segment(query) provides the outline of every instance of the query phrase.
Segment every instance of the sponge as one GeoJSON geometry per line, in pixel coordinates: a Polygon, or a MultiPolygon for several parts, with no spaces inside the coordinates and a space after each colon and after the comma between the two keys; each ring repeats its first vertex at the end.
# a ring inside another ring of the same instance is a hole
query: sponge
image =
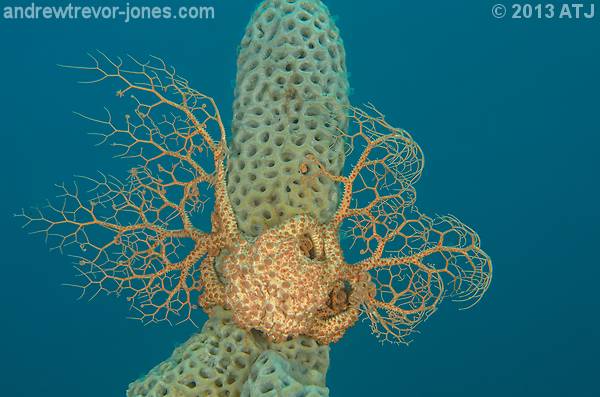
{"type": "Polygon", "coordinates": [[[324,385],[323,375],[317,371],[307,369],[287,360],[279,354],[273,351],[266,351],[261,354],[252,368],[249,379],[244,385],[241,394],[242,397],[276,397],[280,396],[293,397],[329,397],[329,390],[324,385]]]}
{"type": "Polygon", "coordinates": [[[339,131],[348,128],[348,83],[343,42],[326,6],[319,0],[266,0],[258,8],[250,22],[240,46],[232,126],[232,139],[228,179],[228,192],[241,230],[247,237],[256,237],[264,230],[299,214],[309,214],[324,224],[330,219],[338,205],[338,186],[328,178],[317,175],[316,166],[304,164],[307,155],[314,155],[331,173],[339,175],[344,165],[344,145],[339,131]]]}
{"type": "Polygon", "coordinates": [[[231,313],[220,307],[216,307],[201,331],[176,349],[168,359],[155,367],[145,376],[131,383],[127,392],[127,397],[187,397],[210,396],[218,397],[257,396],[268,396],[273,394],[260,392],[267,390],[271,384],[278,387],[281,393],[276,396],[328,396],[328,390],[325,386],[325,379],[329,364],[329,347],[320,345],[310,338],[302,337],[280,343],[271,343],[260,333],[246,331],[236,326],[232,319],[231,313]],[[304,389],[305,394],[296,394],[304,389]],[[277,369],[273,373],[270,368],[277,369]]]}
{"type": "Polygon", "coordinates": [[[208,320],[203,327],[202,332],[195,335],[174,351],[170,358],[155,367],[144,377],[130,384],[126,397],[185,397],[208,396],[222,397],[229,396],[239,396],[239,392],[246,381],[252,365],[264,349],[260,341],[255,339],[253,335],[239,328],[232,322],[230,313],[218,307],[214,309],[216,314],[208,320]]]}

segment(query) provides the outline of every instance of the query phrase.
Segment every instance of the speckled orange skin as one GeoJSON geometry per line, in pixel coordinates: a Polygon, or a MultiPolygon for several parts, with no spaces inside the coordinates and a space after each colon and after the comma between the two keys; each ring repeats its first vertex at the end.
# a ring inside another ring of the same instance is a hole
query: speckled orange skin
{"type": "Polygon", "coordinates": [[[347,270],[336,235],[330,231],[326,225],[321,225],[308,215],[300,215],[277,227],[267,230],[252,243],[240,238],[235,240],[225,249],[217,260],[218,265],[213,269],[217,277],[209,277],[213,282],[204,288],[213,299],[200,301],[206,309],[215,305],[225,306],[232,311],[234,322],[246,329],[260,330],[273,341],[282,341],[294,336],[305,335],[313,337],[323,344],[339,340],[347,329],[358,319],[359,310],[348,306],[333,308],[329,307],[331,297],[335,289],[346,276],[347,270]],[[310,252],[305,248],[306,240],[311,242],[310,252]]]}

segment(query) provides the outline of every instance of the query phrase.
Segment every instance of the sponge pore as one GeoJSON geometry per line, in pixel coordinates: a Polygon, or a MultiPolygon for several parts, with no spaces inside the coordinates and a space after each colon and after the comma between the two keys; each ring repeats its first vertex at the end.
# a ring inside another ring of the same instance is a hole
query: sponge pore
{"type": "Polygon", "coordinates": [[[246,236],[255,237],[267,228],[275,226],[296,215],[306,213],[323,223],[330,219],[338,204],[338,185],[327,178],[316,176],[316,166],[304,164],[307,155],[313,155],[333,174],[340,175],[344,161],[344,145],[339,131],[347,128],[348,93],[349,89],[345,63],[345,50],[338,31],[325,5],[317,0],[266,0],[258,8],[250,22],[240,46],[232,126],[232,140],[228,179],[228,192],[241,230],[246,236]]]}

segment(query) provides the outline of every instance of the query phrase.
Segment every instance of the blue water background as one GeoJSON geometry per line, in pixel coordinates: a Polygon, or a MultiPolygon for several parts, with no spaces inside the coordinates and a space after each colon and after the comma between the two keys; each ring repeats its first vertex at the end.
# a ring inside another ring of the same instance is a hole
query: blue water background
{"type": "MultiPolygon", "coordinates": [[[[363,323],[354,328],[332,350],[328,383],[332,396],[598,396],[598,299],[600,218],[599,214],[600,98],[600,14],[592,21],[519,21],[494,19],[489,1],[368,1],[328,0],[346,43],[354,104],[373,101],[395,125],[408,129],[425,150],[426,170],[417,186],[419,208],[427,213],[454,214],[479,232],[484,248],[494,260],[494,282],[482,302],[470,311],[459,311],[448,302],[424,325],[411,346],[380,345],[363,323]]],[[[121,174],[120,161],[111,159],[111,148],[94,148],[89,123],[72,115],[73,110],[101,115],[102,106],[113,102],[115,93],[106,88],[76,85],[74,73],[55,67],[57,63],[78,64],[86,62],[85,53],[99,48],[111,55],[160,55],[191,81],[192,86],[215,97],[227,121],[231,119],[236,48],[257,1],[212,1],[218,11],[214,21],[83,22],[79,21],[0,21],[1,130],[0,266],[1,348],[0,396],[123,397],[127,384],[170,355],[172,349],[196,331],[192,326],[144,325],[127,319],[128,302],[101,296],[91,302],[76,300],[79,291],[59,286],[74,279],[68,258],[49,252],[39,237],[26,236],[11,214],[55,195],[54,183],[72,180],[74,174],[92,175],[98,170],[121,174]]]]}

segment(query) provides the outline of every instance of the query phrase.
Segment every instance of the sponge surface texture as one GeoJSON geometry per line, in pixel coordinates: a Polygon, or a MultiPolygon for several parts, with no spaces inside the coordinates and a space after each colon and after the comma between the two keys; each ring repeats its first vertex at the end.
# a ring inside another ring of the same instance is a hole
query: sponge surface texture
{"type": "Polygon", "coordinates": [[[315,165],[305,166],[306,155],[312,155],[334,174],[340,174],[344,161],[344,147],[339,131],[347,128],[348,91],[349,91],[343,42],[328,10],[322,2],[309,0],[267,0],[260,5],[249,23],[239,51],[232,129],[232,139],[228,181],[228,192],[241,230],[246,236],[255,237],[267,228],[274,226],[298,214],[309,214],[322,223],[329,221],[338,204],[338,186],[326,177],[316,175],[315,165]]]}

